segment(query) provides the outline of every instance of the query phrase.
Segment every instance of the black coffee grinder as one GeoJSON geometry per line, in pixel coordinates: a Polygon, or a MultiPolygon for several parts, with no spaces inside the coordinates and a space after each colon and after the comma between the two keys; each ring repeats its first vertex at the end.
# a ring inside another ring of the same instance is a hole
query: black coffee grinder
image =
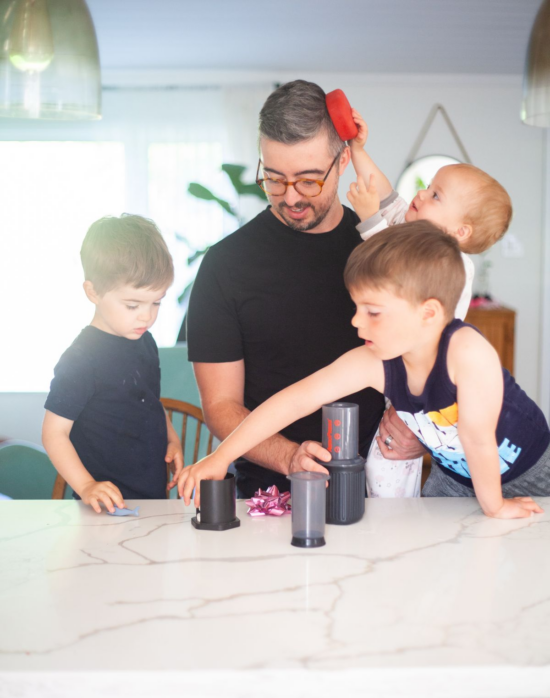
{"type": "Polygon", "coordinates": [[[359,407],[356,403],[336,402],[322,406],[322,444],[331,454],[332,458],[329,463],[321,462],[330,474],[330,481],[327,489],[326,522],[330,524],[348,525],[358,521],[364,516],[366,487],[365,459],[358,454],[358,429],[359,407]]]}

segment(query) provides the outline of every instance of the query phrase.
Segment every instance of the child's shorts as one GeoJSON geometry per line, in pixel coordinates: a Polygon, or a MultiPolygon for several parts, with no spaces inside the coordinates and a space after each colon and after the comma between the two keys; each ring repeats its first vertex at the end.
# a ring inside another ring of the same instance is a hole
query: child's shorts
{"type": "MultiPolygon", "coordinates": [[[[509,498],[519,496],[550,496],[550,445],[546,450],[536,464],[527,471],[515,479],[502,485],[502,492],[504,497],[509,498]]],[[[444,469],[432,462],[431,472],[422,490],[422,497],[475,497],[474,490],[456,481],[444,473],[444,469]]]]}

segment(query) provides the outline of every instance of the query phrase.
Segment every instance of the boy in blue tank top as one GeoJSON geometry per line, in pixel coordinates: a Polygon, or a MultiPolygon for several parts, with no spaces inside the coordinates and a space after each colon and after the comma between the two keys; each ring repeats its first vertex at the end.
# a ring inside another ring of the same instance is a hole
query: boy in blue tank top
{"type": "MultiPolygon", "coordinates": [[[[351,350],[330,365],[273,396],[251,413],[211,456],[184,470],[177,487],[188,504],[193,489],[202,479],[223,478],[231,461],[288,424],[329,403],[369,386],[388,396],[398,413],[432,456],[432,472],[423,490],[423,496],[476,496],[485,515],[497,518],[523,518],[543,511],[528,495],[550,496],[550,431],[541,411],[500,364],[496,351],[475,328],[453,317],[466,278],[457,241],[426,220],[391,227],[361,244],[352,253],[345,269],[345,282],[357,309],[352,322],[366,345],[351,350]]],[[[200,502],[199,487],[194,501],[200,502]]],[[[321,465],[311,469],[325,470],[321,465]]]]}

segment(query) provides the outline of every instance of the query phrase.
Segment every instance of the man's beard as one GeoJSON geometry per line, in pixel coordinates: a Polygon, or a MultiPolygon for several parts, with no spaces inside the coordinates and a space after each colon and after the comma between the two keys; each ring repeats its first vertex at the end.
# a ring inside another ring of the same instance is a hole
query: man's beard
{"type": "Polygon", "coordinates": [[[306,232],[319,226],[326,217],[337,195],[337,188],[335,188],[332,197],[322,205],[316,206],[314,202],[298,202],[295,206],[289,207],[284,201],[277,205],[276,209],[279,215],[284,221],[288,227],[299,232],[306,232]],[[286,215],[286,208],[302,209],[307,207],[311,208],[313,215],[312,219],[300,221],[295,220],[286,215]]]}

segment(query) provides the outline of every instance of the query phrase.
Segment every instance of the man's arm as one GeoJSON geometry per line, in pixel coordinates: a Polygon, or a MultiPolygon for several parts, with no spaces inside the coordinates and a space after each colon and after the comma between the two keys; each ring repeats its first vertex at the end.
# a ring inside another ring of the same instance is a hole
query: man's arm
{"type": "MultiPolygon", "coordinates": [[[[193,366],[199,390],[205,420],[210,432],[222,441],[251,413],[244,405],[244,393],[245,371],[244,359],[239,361],[219,363],[205,363],[195,362],[193,366]]],[[[279,434],[275,434],[244,454],[248,460],[266,468],[283,474],[303,470],[327,472],[313,458],[330,461],[330,454],[317,442],[307,441],[300,445],[287,439],[279,434]]]]}

